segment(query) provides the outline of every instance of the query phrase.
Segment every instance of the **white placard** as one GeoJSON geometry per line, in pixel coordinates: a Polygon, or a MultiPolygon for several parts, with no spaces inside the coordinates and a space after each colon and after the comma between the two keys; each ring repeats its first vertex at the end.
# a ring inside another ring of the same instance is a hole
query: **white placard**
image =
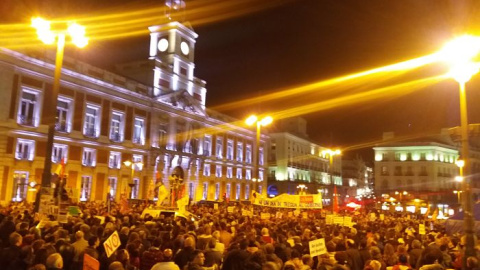
{"type": "Polygon", "coordinates": [[[324,254],[327,252],[325,244],[325,239],[323,238],[315,240],[309,242],[310,256],[312,257],[324,254]]]}
{"type": "Polygon", "coordinates": [[[121,244],[118,233],[116,230],[104,243],[104,246],[107,257],[110,257],[121,244]]]}

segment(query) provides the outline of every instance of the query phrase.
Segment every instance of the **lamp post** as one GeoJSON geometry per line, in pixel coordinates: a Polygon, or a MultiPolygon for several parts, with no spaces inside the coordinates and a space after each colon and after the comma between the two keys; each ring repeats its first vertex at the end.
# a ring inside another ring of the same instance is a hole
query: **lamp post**
{"type": "Polygon", "coordinates": [[[52,160],[51,160],[54,137],[58,94],[60,85],[60,79],[62,66],[66,35],[70,36],[73,42],[77,47],[82,48],[88,44],[88,38],[85,37],[85,28],[75,23],[70,23],[66,29],[55,31],[51,30],[51,23],[48,21],[41,18],[32,18],[32,25],[36,30],[39,39],[46,44],[53,44],[56,42],[57,47],[56,52],[55,69],[54,76],[53,89],[50,97],[49,95],[50,104],[45,104],[46,108],[46,121],[48,128],[46,151],[44,165],[44,170],[42,176],[42,187],[50,187],[51,183],[51,172],[52,160]]]}
{"type": "MultiPolygon", "coordinates": [[[[323,158],[324,157],[329,156],[329,167],[328,169],[330,177],[330,181],[331,185],[335,187],[334,179],[333,178],[333,157],[341,154],[341,151],[338,149],[334,150],[330,149],[322,150],[322,153],[323,158]]],[[[338,203],[337,199],[338,201],[337,195],[335,191],[331,191],[333,192],[333,201],[338,203]]]]}
{"type": "Polygon", "coordinates": [[[305,185],[303,184],[301,184],[297,186],[297,189],[299,189],[299,195],[303,195],[307,194],[305,192],[305,190],[309,188],[305,185]]]}
{"type": "Polygon", "coordinates": [[[254,184],[253,191],[254,189],[257,193],[258,192],[257,187],[257,183],[262,181],[259,178],[259,161],[260,163],[259,156],[260,140],[261,130],[261,126],[266,126],[272,123],[273,119],[271,116],[266,116],[261,119],[254,115],[251,115],[251,116],[247,118],[245,122],[249,126],[256,124],[256,134],[255,151],[254,170],[253,179],[255,179],[254,184]]]}
{"type": "Polygon", "coordinates": [[[132,199],[133,199],[133,187],[135,186],[134,179],[135,166],[139,167],[140,171],[143,166],[143,163],[141,162],[132,162],[127,160],[123,162],[125,166],[131,168],[131,174],[130,183],[128,184],[130,188],[130,194],[129,198],[132,199]]]}

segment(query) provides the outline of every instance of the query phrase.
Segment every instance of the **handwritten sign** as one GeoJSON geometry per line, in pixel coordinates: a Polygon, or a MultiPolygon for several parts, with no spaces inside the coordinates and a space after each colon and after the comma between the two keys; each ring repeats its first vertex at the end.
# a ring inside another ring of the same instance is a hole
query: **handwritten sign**
{"type": "Polygon", "coordinates": [[[216,202],[214,205],[214,210],[218,210],[218,204],[216,202]]]}
{"type": "Polygon", "coordinates": [[[419,224],[419,233],[420,235],[424,235],[426,234],[425,225],[426,224],[419,224]]]}
{"type": "Polygon", "coordinates": [[[333,223],[336,224],[340,225],[342,226],[344,222],[344,221],[343,217],[339,216],[335,216],[334,219],[333,223]]]}
{"type": "Polygon", "coordinates": [[[271,216],[270,213],[261,213],[261,219],[270,219],[271,216]]]}
{"type": "Polygon", "coordinates": [[[281,219],[283,215],[281,212],[276,212],[276,217],[277,219],[281,219]]]}
{"type": "Polygon", "coordinates": [[[325,244],[325,239],[323,238],[315,240],[309,242],[310,256],[312,257],[324,254],[327,252],[325,244]]]}
{"type": "Polygon", "coordinates": [[[369,221],[375,221],[376,219],[376,214],[374,213],[370,213],[369,219],[371,220],[369,221]]]}
{"type": "Polygon", "coordinates": [[[118,233],[116,230],[104,243],[104,246],[107,257],[110,257],[121,244],[118,233]]]}
{"type": "Polygon", "coordinates": [[[83,266],[83,270],[99,270],[100,266],[100,265],[99,261],[89,255],[85,253],[84,255],[83,266]]]}
{"type": "Polygon", "coordinates": [[[327,225],[331,225],[333,224],[334,216],[335,215],[326,215],[326,223],[327,225]]]}
{"type": "Polygon", "coordinates": [[[308,213],[307,212],[303,212],[302,214],[302,218],[304,219],[308,219],[308,213]]]}
{"type": "Polygon", "coordinates": [[[352,217],[349,217],[345,216],[344,219],[344,223],[343,221],[344,226],[349,227],[351,228],[353,224],[352,223],[352,217]]]}
{"type": "Polygon", "coordinates": [[[380,214],[379,219],[380,217],[381,222],[382,221],[385,219],[384,214],[380,214]]]}
{"type": "Polygon", "coordinates": [[[227,212],[229,213],[233,213],[234,211],[234,207],[233,206],[229,206],[228,208],[227,206],[227,212]]]}

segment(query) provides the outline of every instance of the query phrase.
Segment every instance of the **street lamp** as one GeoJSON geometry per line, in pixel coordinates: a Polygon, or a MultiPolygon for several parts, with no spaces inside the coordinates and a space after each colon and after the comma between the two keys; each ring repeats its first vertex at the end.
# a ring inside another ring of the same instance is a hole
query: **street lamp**
{"type": "Polygon", "coordinates": [[[461,201],[461,195],[462,191],[456,190],[454,190],[453,193],[456,194],[457,194],[457,202],[460,203],[461,201]]]}
{"type": "MultiPolygon", "coordinates": [[[[464,200],[464,221],[466,241],[465,258],[475,256],[474,243],[474,234],[473,230],[474,226],[473,219],[473,215],[472,196],[469,177],[470,173],[470,165],[468,133],[467,103],[465,85],[470,79],[474,75],[479,71],[479,65],[470,61],[480,52],[480,38],[471,36],[463,36],[447,44],[442,51],[446,60],[450,62],[451,68],[448,75],[457,81],[459,85],[460,107],[461,129],[461,155],[463,158],[463,163],[460,167],[460,176],[467,176],[462,183],[462,189],[464,200]]],[[[463,265],[466,266],[466,258],[463,265]]]]}
{"type": "MultiPolygon", "coordinates": [[[[330,149],[325,149],[327,150],[322,150],[322,152],[321,153],[324,158],[327,156],[329,157],[329,168],[328,168],[330,176],[330,181],[331,185],[335,186],[335,184],[333,180],[333,157],[341,154],[341,151],[338,149],[334,150],[330,149]]],[[[332,193],[334,197],[337,196],[336,187],[333,191],[332,189],[332,193]]],[[[334,198],[334,203],[339,203],[337,202],[337,198],[334,198]]]]}
{"type": "Polygon", "coordinates": [[[256,124],[256,140],[255,149],[254,172],[253,179],[257,179],[258,180],[253,182],[254,185],[253,190],[257,191],[258,193],[257,187],[257,183],[261,181],[259,175],[259,164],[260,160],[259,153],[260,144],[261,126],[266,126],[272,123],[274,119],[270,116],[266,116],[261,119],[254,115],[250,115],[246,120],[245,123],[249,126],[256,124]]]}
{"type": "Polygon", "coordinates": [[[299,194],[300,195],[305,195],[305,190],[309,188],[307,186],[303,184],[299,184],[297,187],[297,189],[300,189],[299,194]]]}
{"type": "Polygon", "coordinates": [[[133,199],[133,187],[135,186],[134,179],[134,175],[135,167],[138,167],[140,171],[141,170],[144,164],[141,162],[132,162],[127,160],[123,162],[126,167],[130,167],[131,169],[131,176],[130,183],[128,184],[130,188],[130,199],[133,199]]]}
{"type": "Polygon", "coordinates": [[[79,24],[73,23],[69,23],[67,29],[53,31],[51,28],[51,22],[38,17],[32,19],[32,25],[36,30],[39,39],[46,44],[53,44],[56,42],[57,47],[56,52],[55,68],[52,95],[49,96],[50,104],[45,104],[46,109],[47,108],[45,117],[48,128],[46,151],[44,165],[44,169],[42,177],[42,187],[50,187],[51,183],[51,169],[52,163],[51,158],[54,138],[55,124],[55,119],[57,108],[57,102],[60,83],[60,79],[62,66],[66,35],[70,36],[72,41],[77,47],[82,48],[88,44],[88,38],[85,37],[85,28],[79,24]]]}

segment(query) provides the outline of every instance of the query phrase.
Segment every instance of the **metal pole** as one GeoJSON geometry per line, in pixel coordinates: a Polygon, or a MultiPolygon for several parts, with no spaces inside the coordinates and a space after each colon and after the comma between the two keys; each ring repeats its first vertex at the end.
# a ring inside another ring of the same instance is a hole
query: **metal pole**
{"type": "Polygon", "coordinates": [[[463,178],[462,187],[464,195],[464,225],[466,240],[466,245],[463,266],[464,270],[466,267],[466,259],[471,256],[475,256],[474,242],[473,221],[473,214],[472,197],[470,183],[470,167],[469,146],[469,142],[467,110],[467,104],[465,87],[465,83],[461,82],[463,83],[459,83],[460,87],[460,105],[461,127],[461,154],[463,158],[464,162],[463,173],[463,178]]]}
{"type": "Polygon", "coordinates": [[[259,172],[259,162],[260,164],[259,156],[260,140],[261,128],[261,124],[258,120],[257,122],[256,136],[255,155],[255,162],[254,171],[255,169],[254,177],[256,180],[254,183],[254,188],[255,192],[258,192],[259,172]]]}
{"type": "Polygon", "coordinates": [[[57,111],[57,102],[60,85],[60,79],[63,60],[64,49],[65,43],[65,34],[59,32],[58,36],[56,56],[53,89],[50,97],[45,97],[51,100],[50,108],[47,109],[48,114],[46,118],[48,129],[46,149],[45,159],[44,164],[44,169],[42,177],[42,187],[50,187],[51,183],[51,172],[52,162],[51,158],[54,139],[56,113],[57,111]]]}

